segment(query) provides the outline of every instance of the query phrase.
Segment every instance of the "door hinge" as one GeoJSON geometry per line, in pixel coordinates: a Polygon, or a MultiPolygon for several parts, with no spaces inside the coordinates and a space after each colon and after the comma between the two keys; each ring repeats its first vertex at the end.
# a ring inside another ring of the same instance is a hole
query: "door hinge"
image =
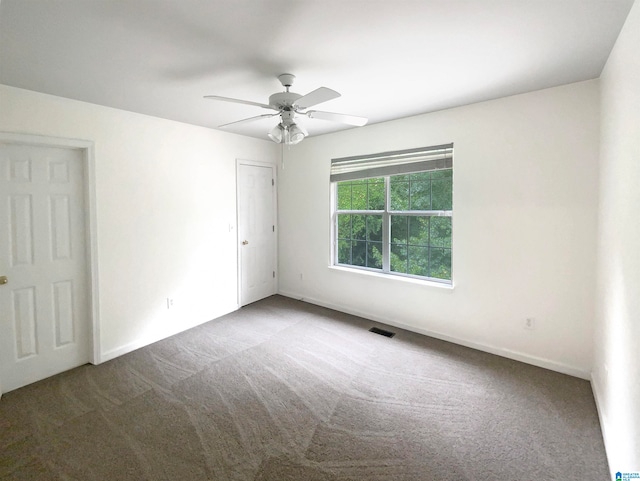
{"type": "Polygon", "coordinates": [[[276,185],[275,184],[275,182],[273,178],[272,180],[272,186],[276,185]]]}
{"type": "Polygon", "coordinates": [[[274,270],[273,273],[273,278],[275,278],[276,274],[274,270]]]}
{"type": "Polygon", "coordinates": [[[275,232],[275,227],[276,226],[272,225],[272,231],[275,232]]]}

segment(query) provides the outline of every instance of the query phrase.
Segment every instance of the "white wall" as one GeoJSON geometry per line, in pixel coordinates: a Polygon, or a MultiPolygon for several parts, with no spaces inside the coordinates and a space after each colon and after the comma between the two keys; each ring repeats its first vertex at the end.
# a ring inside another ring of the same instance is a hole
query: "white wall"
{"type": "Polygon", "coordinates": [[[637,1],[633,6],[601,77],[601,113],[600,202],[599,212],[597,314],[593,384],[599,408],[611,472],[640,472],[640,213],[640,5],[637,1]]]}
{"type": "Polygon", "coordinates": [[[279,154],[278,146],[272,143],[208,129],[0,85],[0,131],[17,132],[89,140],[95,143],[97,226],[99,266],[99,290],[102,358],[107,359],[237,309],[237,295],[235,169],[236,158],[274,162],[279,154]],[[169,312],[166,307],[166,297],[175,298],[174,308],[169,312]]]}
{"type": "Polygon", "coordinates": [[[591,374],[595,280],[598,139],[599,129],[598,81],[594,80],[308,139],[286,152],[286,164],[279,177],[280,293],[433,335],[586,378],[591,374]],[[453,289],[329,268],[330,258],[330,195],[329,170],[331,158],[440,144],[454,142],[454,146],[453,289]],[[526,317],[536,318],[536,330],[523,329],[526,317]]]}

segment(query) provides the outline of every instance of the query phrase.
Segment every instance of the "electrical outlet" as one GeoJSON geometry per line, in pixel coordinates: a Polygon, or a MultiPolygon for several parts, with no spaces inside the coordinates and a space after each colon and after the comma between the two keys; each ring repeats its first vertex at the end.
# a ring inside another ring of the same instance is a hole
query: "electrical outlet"
{"type": "Polygon", "coordinates": [[[526,318],[524,323],[524,327],[525,329],[534,330],[535,328],[535,319],[533,318],[526,318]]]}
{"type": "Polygon", "coordinates": [[[173,308],[174,304],[174,299],[172,298],[166,298],[166,303],[167,309],[169,309],[173,308]]]}

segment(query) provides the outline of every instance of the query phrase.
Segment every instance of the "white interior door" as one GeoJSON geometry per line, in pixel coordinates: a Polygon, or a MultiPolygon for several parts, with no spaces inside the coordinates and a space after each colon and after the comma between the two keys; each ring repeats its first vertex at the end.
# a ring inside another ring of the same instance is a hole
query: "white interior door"
{"type": "Polygon", "coordinates": [[[240,274],[240,305],[243,306],[276,293],[276,236],[275,227],[276,223],[275,214],[275,167],[267,164],[248,163],[238,162],[238,230],[240,274]]]}
{"type": "Polygon", "coordinates": [[[88,301],[89,289],[85,242],[84,167],[82,150],[63,148],[0,144],[0,277],[0,334],[0,378],[5,392],[89,362],[91,349],[91,326],[88,301]]]}

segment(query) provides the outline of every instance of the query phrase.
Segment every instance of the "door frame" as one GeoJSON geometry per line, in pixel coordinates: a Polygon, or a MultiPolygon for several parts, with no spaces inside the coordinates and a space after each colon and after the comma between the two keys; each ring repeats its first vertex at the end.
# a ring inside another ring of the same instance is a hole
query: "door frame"
{"type": "MultiPolygon", "coordinates": [[[[88,324],[90,331],[90,362],[95,365],[102,362],[101,358],[99,292],[97,228],[97,220],[94,143],[87,140],[53,137],[38,135],[0,131],[0,144],[23,145],[38,147],[53,147],[79,150],[82,154],[84,166],[83,181],[85,228],[86,259],[85,263],[90,284],[88,288],[89,314],[90,318],[88,324]]],[[[1,378],[0,380],[0,397],[2,393],[1,378]]]]}
{"type": "MultiPolygon", "coordinates": [[[[278,198],[277,193],[277,167],[274,163],[236,158],[236,241],[237,263],[237,307],[239,310],[242,306],[242,264],[241,259],[239,230],[240,220],[240,190],[239,186],[240,174],[240,165],[246,165],[268,168],[272,169],[273,188],[272,192],[273,212],[273,218],[274,226],[278,227],[277,208],[277,202],[278,198]]],[[[279,230],[275,229],[274,251],[273,253],[275,268],[274,290],[277,294],[279,283],[278,240],[279,230]]]]}

